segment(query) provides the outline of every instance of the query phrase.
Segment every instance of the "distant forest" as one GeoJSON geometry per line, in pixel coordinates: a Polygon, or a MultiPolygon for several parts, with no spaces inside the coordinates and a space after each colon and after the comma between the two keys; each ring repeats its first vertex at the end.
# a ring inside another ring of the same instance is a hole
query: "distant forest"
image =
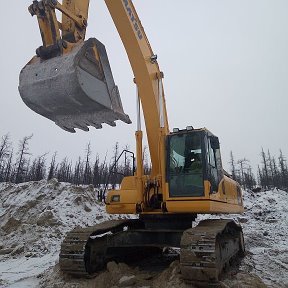
{"type": "Polygon", "coordinates": [[[270,151],[264,152],[263,147],[260,153],[261,163],[258,165],[256,177],[252,170],[249,160],[245,158],[237,160],[234,157],[231,150],[230,157],[230,173],[233,179],[237,181],[241,184],[243,188],[252,189],[256,188],[269,189],[276,188],[288,191],[288,168],[286,159],[280,149],[278,157],[271,155],[270,151]]]}
{"type": "MultiPolygon", "coordinates": [[[[33,157],[29,150],[29,143],[34,135],[26,136],[18,142],[18,148],[15,152],[13,149],[14,145],[10,140],[9,134],[5,134],[0,141],[0,182],[4,182],[21,183],[31,181],[37,181],[45,179],[49,180],[56,177],[61,182],[67,182],[79,185],[81,184],[86,185],[92,184],[96,187],[102,187],[106,182],[114,186],[121,183],[123,176],[133,175],[135,165],[132,154],[128,151],[128,147],[125,147],[124,152],[120,151],[119,145],[117,142],[113,149],[113,156],[110,160],[105,156],[102,162],[98,154],[92,160],[92,152],[90,142],[86,145],[83,158],[79,157],[75,164],[66,157],[59,161],[57,159],[57,151],[52,156],[51,161],[47,162],[48,152],[37,157],[33,157]]],[[[144,156],[144,168],[148,173],[149,167],[145,151],[144,156]]]]}
{"type": "MultiPolygon", "coordinates": [[[[133,155],[129,152],[127,147],[120,151],[119,144],[116,143],[113,150],[113,155],[111,159],[107,159],[107,154],[101,162],[98,153],[93,159],[90,142],[86,145],[83,158],[79,157],[75,164],[66,157],[59,161],[57,158],[57,151],[52,156],[51,161],[47,162],[48,153],[39,156],[35,158],[29,151],[29,142],[34,135],[26,136],[18,142],[18,149],[14,152],[13,144],[10,140],[9,133],[1,137],[0,144],[0,182],[7,182],[18,183],[56,178],[61,182],[68,182],[78,185],[82,184],[86,185],[93,184],[96,188],[109,183],[113,186],[121,183],[124,176],[133,175],[135,164],[133,160],[133,155]]],[[[260,153],[261,158],[261,162],[258,166],[257,175],[253,173],[249,160],[245,158],[236,160],[231,151],[230,156],[230,173],[233,179],[237,180],[245,189],[253,189],[258,186],[264,189],[270,189],[275,187],[284,190],[288,190],[288,168],[286,159],[280,149],[278,157],[276,157],[270,154],[269,149],[266,153],[263,149],[260,153]]],[[[144,167],[145,173],[149,173],[150,167],[147,153],[147,149],[144,149],[144,167]]]]}

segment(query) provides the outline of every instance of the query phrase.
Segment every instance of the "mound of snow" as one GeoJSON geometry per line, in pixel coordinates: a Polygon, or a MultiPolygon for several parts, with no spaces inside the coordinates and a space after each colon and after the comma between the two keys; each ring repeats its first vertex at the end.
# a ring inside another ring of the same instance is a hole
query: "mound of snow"
{"type": "Polygon", "coordinates": [[[244,216],[239,219],[243,224],[247,254],[243,261],[241,268],[245,271],[254,273],[259,276],[262,280],[269,285],[273,284],[277,287],[288,287],[288,192],[275,189],[276,190],[255,193],[247,191],[244,198],[245,208],[244,216]]]}
{"type": "Polygon", "coordinates": [[[244,204],[245,212],[241,215],[199,215],[197,222],[204,219],[215,218],[230,218],[241,223],[243,230],[245,241],[246,255],[242,261],[240,267],[240,272],[253,273],[263,280],[270,287],[288,287],[288,193],[281,190],[276,189],[257,193],[250,191],[244,191],[244,204]]]}
{"type": "MultiPolygon", "coordinates": [[[[16,287],[25,287],[23,283],[28,283],[26,287],[31,287],[31,283],[23,280],[37,275],[55,264],[58,258],[61,243],[67,232],[78,226],[83,227],[93,225],[106,220],[121,218],[121,216],[105,214],[105,205],[97,201],[97,191],[91,186],[76,186],[66,183],[60,183],[55,179],[48,181],[31,182],[20,184],[0,183],[0,190],[0,287],[11,285],[15,282],[16,287]]],[[[36,279],[32,280],[36,283],[36,279]]]]}

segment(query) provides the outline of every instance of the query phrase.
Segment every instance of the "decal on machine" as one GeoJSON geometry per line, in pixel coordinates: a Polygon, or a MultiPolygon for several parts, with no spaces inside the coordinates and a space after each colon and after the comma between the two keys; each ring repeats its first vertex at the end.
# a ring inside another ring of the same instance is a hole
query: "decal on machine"
{"type": "Polygon", "coordinates": [[[127,12],[129,16],[134,28],[139,39],[140,40],[144,39],[143,38],[143,34],[141,30],[140,25],[139,25],[136,17],[133,12],[131,7],[129,5],[129,1],[127,0],[123,0],[123,2],[125,6],[127,12]]]}

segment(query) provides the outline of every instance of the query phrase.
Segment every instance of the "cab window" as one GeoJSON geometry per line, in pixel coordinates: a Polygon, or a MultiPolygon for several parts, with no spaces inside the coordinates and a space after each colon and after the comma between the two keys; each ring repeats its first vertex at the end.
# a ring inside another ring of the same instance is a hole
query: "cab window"
{"type": "Polygon", "coordinates": [[[171,197],[194,196],[200,196],[204,195],[203,172],[203,163],[202,142],[201,138],[202,134],[198,132],[187,133],[177,134],[170,136],[169,146],[168,165],[168,175],[167,179],[169,179],[170,195],[171,197]]]}

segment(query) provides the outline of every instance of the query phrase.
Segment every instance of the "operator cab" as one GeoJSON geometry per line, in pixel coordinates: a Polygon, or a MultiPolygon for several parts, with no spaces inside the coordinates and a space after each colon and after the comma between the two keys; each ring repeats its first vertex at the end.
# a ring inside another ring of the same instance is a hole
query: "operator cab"
{"type": "Polygon", "coordinates": [[[220,151],[219,139],[206,129],[194,129],[191,127],[190,129],[182,130],[176,130],[167,137],[167,173],[166,177],[169,184],[169,191],[170,197],[203,197],[205,193],[204,185],[204,181],[207,180],[210,182],[211,186],[209,193],[217,192],[219,183],[223,177],[223,172],[220,151]]]}

